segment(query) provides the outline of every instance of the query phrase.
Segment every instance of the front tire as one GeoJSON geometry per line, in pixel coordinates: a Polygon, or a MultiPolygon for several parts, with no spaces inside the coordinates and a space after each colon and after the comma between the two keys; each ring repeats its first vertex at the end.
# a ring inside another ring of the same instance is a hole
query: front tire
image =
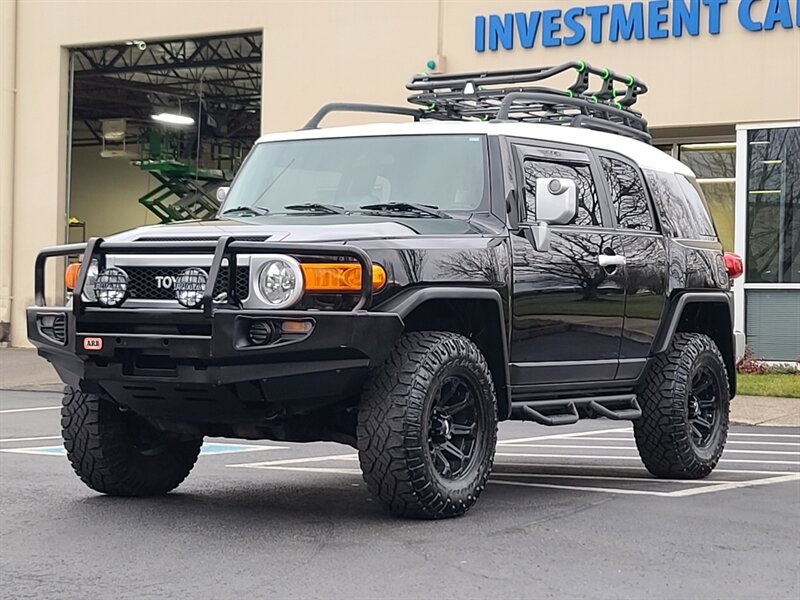
{"type": "Polygon", "coordinates": [[[360,465],[369,490],[395,516],[435,519],[462,516],[475,502],[484,488],[492,466],[497,434],[497,404],[491,373],[484,357],[475,344],[463,336],[448,332],[412,332],[402,337],[383,366],[377,369],[366,386],[359,409],[357,434],[360,465]]]}
{"type": "Polygon", "coordinates": [[[67,388],[62,401],[62,435],[69,460],[75,472],[88,487],[105,494],[120,496],[149,496],[165,494],[178,486],[190,472],[199,453],[203,438],[186,440],[179,439],[157,430],[130,412],[123,412],[108,398],[67,388]]]}
{"type": "Polygon", "coordinates": [[[716,344],[706,335],[694,333],[676,333],[667,351],[655,359],[640,393],[642,416],[634,422],[634,435],[641,459],[649,471],[657,477],[695,479],[709,475],[718,463],[726,443],[729,420],[730,394],[725,364],[716,344]]]}

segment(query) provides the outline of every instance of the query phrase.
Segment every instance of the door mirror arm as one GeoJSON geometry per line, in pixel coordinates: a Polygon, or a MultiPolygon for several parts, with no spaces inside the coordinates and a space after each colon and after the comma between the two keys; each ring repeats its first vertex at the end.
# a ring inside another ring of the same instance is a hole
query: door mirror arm
{"type": "Polygon", "coordinates": [[[547,222],[539,221],[535,222],[524,222],[520,224],[524,236],[534,249],[539,252],[548,252],[550,248],[551,231],[547,222]]]}

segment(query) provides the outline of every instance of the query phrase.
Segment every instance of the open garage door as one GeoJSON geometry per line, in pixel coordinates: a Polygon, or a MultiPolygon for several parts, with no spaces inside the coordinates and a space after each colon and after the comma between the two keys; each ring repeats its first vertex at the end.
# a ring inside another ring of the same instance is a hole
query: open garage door
{"type": "Polygon", "coordinates": [[[262,36],[260,32],[196,37],[177,40],[133,40],[110,46],[73,48],[71,52],[71,104],[72,118],[69,171],[68,238],[72,243],[146,224],[212,217],[217,210],[216,189],[229,183],[261,130],[262,36]]]}

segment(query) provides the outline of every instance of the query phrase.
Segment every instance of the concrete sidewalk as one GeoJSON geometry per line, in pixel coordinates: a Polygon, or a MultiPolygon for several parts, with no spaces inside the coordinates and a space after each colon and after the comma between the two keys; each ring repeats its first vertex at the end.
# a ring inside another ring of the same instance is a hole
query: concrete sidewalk
{"type": "MultiPolygon", "coordinates": [[[[0,389],[43,391],[61,391],[64,387],[49,363],[39,357],[33,349],[4,348],[0,350],[0,389]]],[[[731,422],[740,424],[780,426],[800,426],[800,399],[751,396],[736,396],[731,404],[731,422]]]]}

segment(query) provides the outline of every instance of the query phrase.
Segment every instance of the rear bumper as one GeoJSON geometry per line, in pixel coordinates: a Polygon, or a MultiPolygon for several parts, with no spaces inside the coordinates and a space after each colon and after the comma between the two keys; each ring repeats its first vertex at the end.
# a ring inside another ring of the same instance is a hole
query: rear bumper
{"type": "Polygon", "coordinates": [[[211,317],[204,316],[203,311],[85,308],[78,317],[67,307],[30,307],[27,312],[29,338],[43,357],[50,361],[66,384],[92,393],[104,392],[120,404],[142,415],[168,418],[189,422],[250,422],[270,417],[300,413],[358,395],[370,368],[383,362],[404,328],[400,316],[391,313],[279,311],[215,310],[211,317]],[[310,323],[310,332],[278,334],[278,340],[266,345],[253,344],[249,338],[250,327],[256,321],[269,323],[277,331],[287,321],[310,323]],[[41,325],[44,315],[61,315],[65,322],[64,342],[52,337],[52,331],[41,325]]]}

